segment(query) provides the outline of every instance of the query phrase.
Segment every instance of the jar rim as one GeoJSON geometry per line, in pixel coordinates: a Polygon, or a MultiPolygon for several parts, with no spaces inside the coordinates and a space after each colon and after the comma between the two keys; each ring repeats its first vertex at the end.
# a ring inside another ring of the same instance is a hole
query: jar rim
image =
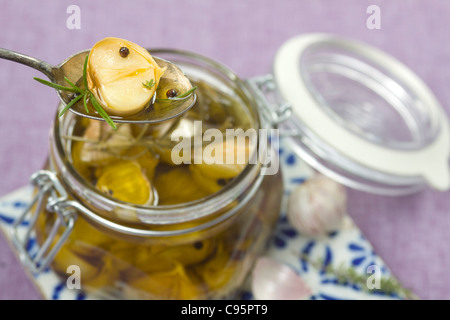
{"type": "MultiPolygon", "coordinates": [[[[161,225],[168,225],[188,222],[194,220],[207,217],[225,208],[238,198],[243,195],[250,189],[257,189],[262,181],[260,172],[261,164],[247,164],[241,173],[219,191],[203,198],[189,202],[172,205],[143,206],[121,201],[105,195],[88,183],[77,171],[69,159],[60,134],[61,130],[61,124],[67,125],[73,121],[74,114],[66,113],[62,118],[56,116],[50,136],[51,163],[52,169],[60,172],[60,179],[64,180],[65,184],[79,200],[86,201],[100,210],[115,212],[114,216],[107,216],[108,219],[118,220],[126,224],[161,225]]],[[[196,63],[211,68],[236,86],[245,100],[245,105],[254,115],[253,120],[256,128],[261,128],[271,126],[259,111],[257,103],[246,83],[227,67],[211,59],[195,53],[176,49],[152,49],[151,52],[156,56],[160,54],[168,54],[191,60],[196,63]]],[[[259,137],[258,137],[257,150],[259,147],[259,137]]]]}

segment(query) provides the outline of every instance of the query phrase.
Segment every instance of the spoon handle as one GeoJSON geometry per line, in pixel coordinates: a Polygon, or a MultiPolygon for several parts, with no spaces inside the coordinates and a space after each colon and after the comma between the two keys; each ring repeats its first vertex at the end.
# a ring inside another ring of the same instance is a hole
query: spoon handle
{"type": "Polygon", "coordinates": [[[46,62],[17,52],[6,49],[0,48],[0,58],[13,61],[19,63],[23,64],[30,67],[42,72],[52,81],[54,80],[54,73],[53,71],[54,67],[46,62]]]}

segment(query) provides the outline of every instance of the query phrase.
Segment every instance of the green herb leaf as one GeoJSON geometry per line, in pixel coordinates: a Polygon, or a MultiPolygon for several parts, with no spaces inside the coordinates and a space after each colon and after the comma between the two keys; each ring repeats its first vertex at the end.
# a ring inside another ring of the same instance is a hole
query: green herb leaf
{"type": "Polygon", "coordinates": [[[78,88],[76,89],[72,87],[67,87],[56,84],[39,78],[35,77],[33,79],[45,85],[53,88],[59,90],[72,92],[76,93],[80,93],[81,91],[82,90],[78,88]]]}
{"type": "Polygon", "coordinates": [[[183,98],[188,96],[192,94],[190,93],[193,93],[197,88],[197,86],[195,86],[188,91],[179,95],[176,97],[174,98],[183,98]]]}
{"type": "Polygon", "coordinates": [[[87,102],[88,94],[86,94],[88,93],[84,94],[83,102],[85,109],[86,113],[89,113],[89,108],[88,110],[87,102]]]}
{"type": "Polygon", "coordinates": [[[80,93],[84,93],[84,91],[71,82],[67,77],[64,77],[64,78],[74,90],[76,90],[80,93]]]}
{"type": "Polygon", "coordinates": [[[71,100],[59,114],[59,118],[60,117],[71,107],[85,96],[86,95],[78,95],[77,97],[71,100]]]}
{"type": "Polygon", "coordinates": [[[146,83],[142,83],[144,87],[145,87],[149,89],[153,88],[153,87],[155,84],[154,80],[152,79],[149,81],[144,82],[146,83]]]}
{"type": "Polygon", "coordinates": [[[187,91],[177,96],[172,98],[162,99],[156,99],[156,101],[161,102],[165,102],[180,101],[184,100],[190,97],[197,88],[197,86],[194,86],[194,87],[187,91]]]}
{"type": "Polygon", "coordinates": [[[88,90],[87,73],[88,56],[87,54],[86,56],[83,69],[83,82],[85,90],[88,90]]]}

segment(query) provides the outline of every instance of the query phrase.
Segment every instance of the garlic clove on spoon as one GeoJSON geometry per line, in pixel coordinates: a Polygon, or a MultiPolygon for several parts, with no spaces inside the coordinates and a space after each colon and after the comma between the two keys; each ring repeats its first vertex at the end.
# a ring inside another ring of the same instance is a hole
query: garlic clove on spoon
{"type": "Polygon", "coordinates": [[[108,114],[123,116],[136,114],[148,105],[155,92],[165,68],[160,68],[148,51],[144,48],[132,42],[118,38],[109,37],[99,41],[92,48],[89,55],[87,69],[87,80],[89,89],[108,114]]]}
{"type": "Polygon", "coordinates": [[[293,190],[288,200],[287,216],[289,221],[299,232],[308,236],[320,236],[332,231],[338,230],[342,225],[343,219],[346,215],[346,206],[347,201],[345,188],[341,185],[327,177],[323,175],[316,175],[293,190]]]}

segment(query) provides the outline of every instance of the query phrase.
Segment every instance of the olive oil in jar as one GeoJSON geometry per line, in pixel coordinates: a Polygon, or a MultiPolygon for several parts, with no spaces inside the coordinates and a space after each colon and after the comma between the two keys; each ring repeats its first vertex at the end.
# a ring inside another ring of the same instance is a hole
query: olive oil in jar
{"type": "MultiPolygon", "coordinates": [[[[155,230],[166,229],[172,230],[195,228],[229,211],[238,210],[234,216],[210,227],[169,237],[154,237],[142,238],[120,235],[100,227],[85,217],[79,216],[71,234],[53,260],[52,268],[63,277],[67,277],[66,270],[68,265],[78,265],[82,271],[82,287],[100,297],[115,298],[172,299],[212,299],[232,297],[242,284],[256,255],[261,251],[271,232],[277,216],[281,194],[270,189],[281,190],[281,179],[278,175],[264,178],[266,188],[259,188],[256,195],[247,203],[240,198],[246,193],[241,191],[228,205],[209,216],[188,221],[176,225],[146,226],[155,230]]],[[[246,163],[219,164],[191,163],[174,164],[171,155],[172,148],[179,142],[171,140],[171,133],[180,129],[185,137],[192,138],[196,133],[195,121],[201,121],[201,134],[212,127],[226,136],[227,129],[240,129],[244,131],[254,126],[251,116],[237,99],[212,87],[203,81],[196,81],[198,101],[195,106],[181,117],[155,126],[122,124],[114,131],[105,123],[77,117],[70,135],[62,137],[67,144],[72,165],[85,182],[106,198],[117,201],[149,208],[161,208],[175,206],[186,206],[186,213],[190,212],[187,204],[214,198],[216,193],[230,185],[246,167],[246,163]]],[[[249,141],[242,140],[229,147],[227,139],[218,142],[214,141],[208,143],[222,143],[224,147],[216,148],[226,156],[227,152],[243,153],[247,162],[251,151],[249,141]]],[[[49,235],[55,216],[45,212],[39,216],[37,232],[40,242],[49,235]]],[[[98,212],[105,217],[114,219],[115,212],[98,212]]],[[[203,149],[207,146],[203,144],[199,147],[203,149]]]]}

